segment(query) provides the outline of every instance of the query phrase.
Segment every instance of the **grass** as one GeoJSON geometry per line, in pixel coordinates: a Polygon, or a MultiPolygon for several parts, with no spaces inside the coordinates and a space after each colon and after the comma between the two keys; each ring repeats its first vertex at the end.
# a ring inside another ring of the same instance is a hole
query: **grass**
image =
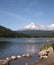
{"type": "Polygon", "coordinates": [[[40,49],[40,51],[43,50],[47,50],[49,47],[49,45],[42,45],[40,49]]]}
{"type": "Polygon", "coordinates": [[[53,40],[50,44],[46,45],[42,45],[40,49],[40,52],[42,50],[46,50],[50,47],[52,47],[54,50],[54,42],[53,40]]]}
{"type": "Polygon", "coordinates": [[[51,42],[50,46],[53,47],[54,50],[54,41],[52,42],[51,42]]]}

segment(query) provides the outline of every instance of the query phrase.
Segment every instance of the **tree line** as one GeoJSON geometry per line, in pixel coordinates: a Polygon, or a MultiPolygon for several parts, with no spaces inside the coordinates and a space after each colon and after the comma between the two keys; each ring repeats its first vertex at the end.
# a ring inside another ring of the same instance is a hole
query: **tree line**
{"type": "Polygon", "coordinates": [[[1,26],[0,27],[0,38],[54,38],[54,33],[52,33],[49,35],[35,35],[35,37],[32,33],[32,35],[21,33],[14,31],[5,27],[1,26]]]}
{"type": "Polygon", "coordinates": [[[31,39],[32,36],[27,34],[21,33],[14,31],[11,30],[5,27],[1,26],[0,27],[0,38],[29,38],[30,37],[31,39]]]}

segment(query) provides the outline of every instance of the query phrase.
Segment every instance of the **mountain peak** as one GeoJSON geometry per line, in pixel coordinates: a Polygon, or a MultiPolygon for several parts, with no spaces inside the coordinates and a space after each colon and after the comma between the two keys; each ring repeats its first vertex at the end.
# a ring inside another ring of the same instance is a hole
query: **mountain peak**
{"type": "Polygon", "coordinates": [[[54,24],[49,25],[45,27],[46,26],[40,25],[40,26],[33,22],[28,25],[24,26],[21,30],[54,30],[54,24]]]}
{"type": "Polygon", "coordinates": [[[40,30],[40,26],[39,26],[32,22],[32,23],[26,26],[24,26],[24,27],[25,30],[30,29],[28,30],[32,29],[36,30],[40,30]]]}

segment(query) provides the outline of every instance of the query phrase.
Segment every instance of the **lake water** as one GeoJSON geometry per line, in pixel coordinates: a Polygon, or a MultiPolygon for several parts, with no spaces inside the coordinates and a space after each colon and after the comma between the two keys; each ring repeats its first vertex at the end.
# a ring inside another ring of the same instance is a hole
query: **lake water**
{"type": "Polygon", "coordinates": [[[6,59],[4,58],[9,57],[13,55],[21,55],[27,53],[29,53],[33,55],[31,58],[24,58],[16,60],[11,62],[10,65],[25,65],[25,63],[33,63],[37,61],[38,61],[38,54],[40,50],[41,45],[51,43],[49,42],[54,40],[54,38],[0,38],[0,59],[6,59]]]}

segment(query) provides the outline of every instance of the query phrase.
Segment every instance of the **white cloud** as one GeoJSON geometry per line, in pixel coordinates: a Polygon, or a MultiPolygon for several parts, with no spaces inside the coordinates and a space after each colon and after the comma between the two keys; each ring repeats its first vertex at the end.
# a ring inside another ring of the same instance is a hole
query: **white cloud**
{"type": "Polygon", "coordinates": [[[54,30],[54,24],[52,24],[47,27],[49,30],[54,30]]]}

